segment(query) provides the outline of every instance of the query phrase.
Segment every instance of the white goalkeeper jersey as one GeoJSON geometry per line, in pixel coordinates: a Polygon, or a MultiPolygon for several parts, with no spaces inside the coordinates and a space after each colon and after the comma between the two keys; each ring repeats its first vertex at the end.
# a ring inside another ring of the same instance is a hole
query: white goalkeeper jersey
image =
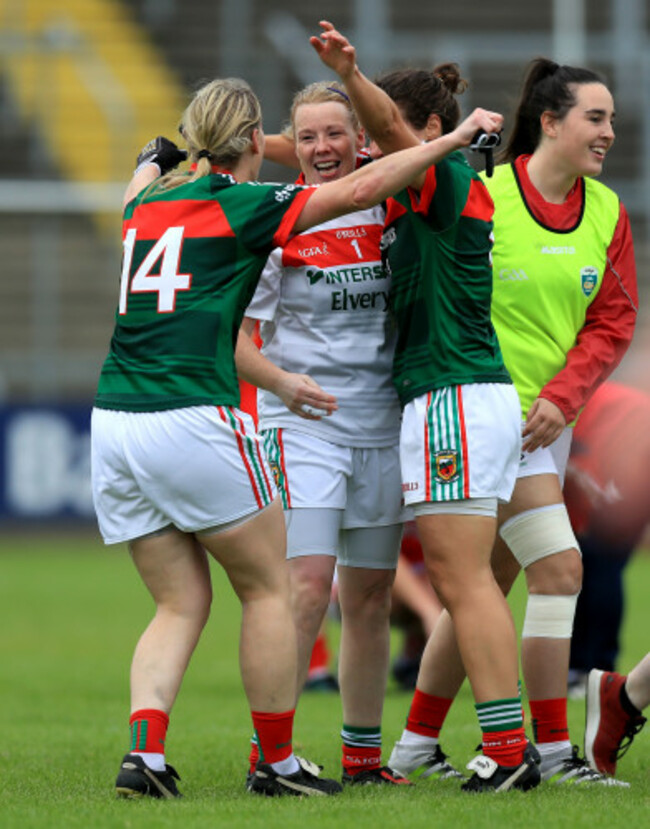
{"type": "Polygon", "coordinates": [[[317,421],[308,421],[290,412],[277,396],[261,389],[258,393],[259,429],[292,428],[341,445],[360,447],[383,447],[397,444],[399,436],[400,408],[392,382],[391,373],[396,334],[388,307],[390,279],[382,267],[379,252],[384,220],[384,208],[377,207],[345,215],[317,226],[295,237],[282,249],[276,248],[270,256],[246,315],[259,320],[263,354],[286,371],[309,375],[326,391],[336,396],[339,409],[334,414],[317,421]]]}

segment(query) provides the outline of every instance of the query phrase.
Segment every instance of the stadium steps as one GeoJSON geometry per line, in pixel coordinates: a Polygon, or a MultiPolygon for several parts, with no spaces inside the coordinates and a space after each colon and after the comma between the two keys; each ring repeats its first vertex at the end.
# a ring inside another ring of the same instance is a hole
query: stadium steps
{"type": "Polygon", "coordinates": [[[21,118],[35,126],[47,151],[65,179],[74,182],[110,182],[127,180],[133,170],[134,150],[159,133],[174,136],[185,100],[184,88],[153,44],[145,30],[140,27],[123,4],[104,0],[27,0],[0,0],[0,19],[5,47],[0,51],[1,69],[21,118]]]}

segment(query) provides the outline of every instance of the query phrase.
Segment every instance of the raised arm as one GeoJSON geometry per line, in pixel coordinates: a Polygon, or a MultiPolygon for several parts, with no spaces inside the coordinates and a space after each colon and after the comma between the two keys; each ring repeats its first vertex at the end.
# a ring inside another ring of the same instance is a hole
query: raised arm
{"type": "Polygon", "coordinates": [[[454,130],[432,141],[399,151],[364,166],[341,179],[320,185],[305,204],[294,226],[294,232],[301,232],[314,225],[354,210],[365,209],[380,203],[390,196],[410,185],[431,166],[437,163],[454,150],[469,145],[476,132],[481,129],[487,132],[497,132],[501,130],[503,119],[500,114],[481,109],[477,109],[454,130]]]}
{"type": "Polygon", "coordinates": [[[158,136],[143,147],[136,160],[136,167],[132,178],[126,190],[123,200],[124,207],[142,190],[160,176],[175,168],[183,161],[187,159],[187,151],[179,149],[176,144],[163,136],[158,136]]]}
{"type": "Polygon", "coordinates": [[[347,39],[328,21],[320,21],[323,31],[320,36],[311,37],[310,42],[324,64],[337,73],[343,83],[362,124],[384,154],[390,153],[416,145],[420,142],[403,118],[396,104],[384,91],[363,75],[356,62],[356,51],[347,39]]]}

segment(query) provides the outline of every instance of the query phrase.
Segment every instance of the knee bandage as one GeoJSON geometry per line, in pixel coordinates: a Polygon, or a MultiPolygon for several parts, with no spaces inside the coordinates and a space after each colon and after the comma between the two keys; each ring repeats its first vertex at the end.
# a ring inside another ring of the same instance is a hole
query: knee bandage
{"type": "Polygon", "coordinates": [[[562,639],[567,639],[571,638],[578,594],[563,596],[553,596],[534,594],[529,595],[522,633],[522,638],[543,637],[562,639]]]}
{"type": "Polygon", "coordinates": [[[573,548],[579,550],[579,546],[572,529],[566,508],[563,503],[527,511],[515,516],[504,523],[498,532],[524,570],[532,563],[550,555],[573,548]]]}

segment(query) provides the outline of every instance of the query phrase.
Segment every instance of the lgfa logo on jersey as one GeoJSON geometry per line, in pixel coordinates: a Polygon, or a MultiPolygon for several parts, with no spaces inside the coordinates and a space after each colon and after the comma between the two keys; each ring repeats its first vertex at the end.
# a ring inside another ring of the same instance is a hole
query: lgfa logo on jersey
{"type": "Polygon", "coordinates": [[[593,293],[598,281],[598,271],[595,267],[587,266],[582,268],[580,273],[582,290],[585,296],[589,297],[593,293]]]}
{"type": "Polygon", "coordinates": [[[438,481],[445,483],[451,482],[457,478],[459,473],[458,468],[458,453],[454,450],[442,450],[435,454],[436,477],[438,481]]]}

